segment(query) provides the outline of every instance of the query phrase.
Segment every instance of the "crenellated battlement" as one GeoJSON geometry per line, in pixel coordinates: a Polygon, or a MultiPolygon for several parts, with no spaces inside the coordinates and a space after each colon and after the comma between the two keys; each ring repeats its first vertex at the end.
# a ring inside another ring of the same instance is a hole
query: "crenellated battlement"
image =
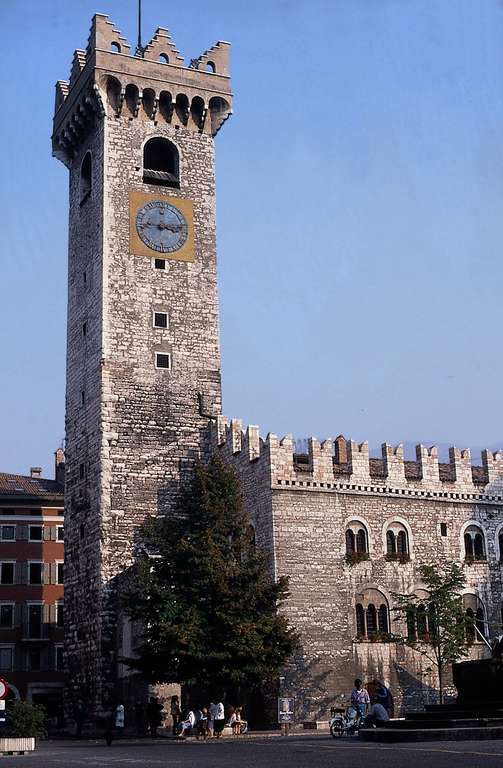
{"type": "Polygon", "coordinates": [[[106,15],[96,14],[93,18],[86,50],[78,49],[74,52],[69,81],[57,81],[52,153],[68,166],[96,119],[107,116],[113,119],[151,121],[214,136],[232,113],[232,94],[230,89],[229,66],[230,43],[220,41],[186,66],[167,29],[159,27],[150,41],[143,50],[132,55],[130,45],[106,15]]]}
{"type": "Polygon", "coordinates": [[[503,503],[503,451],[482,450],[482,466],[472,465],[470,451],[450,447],[448,463],[439,463],[437,446],[416,445],[416,461],[405,460],[403,443],[394,447],[386,443],[381,446],[381,458],[370,458],[368,442],[358,443],[340,436],[335,441],[328,439],[322,442],[313,437],[308,439],[308,454],[295,454],[292,434],[280,439],[270,432],[263,440],[257,426],[248,426],[244,431],[240,420],[228,420],[220,415],[212,426],[212,449],[221,453],[232,461],[259,462],[261,473],[266,473],[272,485],[303,489],[317,489],[437,497],[441,499],[467,499],[503,503]]]}

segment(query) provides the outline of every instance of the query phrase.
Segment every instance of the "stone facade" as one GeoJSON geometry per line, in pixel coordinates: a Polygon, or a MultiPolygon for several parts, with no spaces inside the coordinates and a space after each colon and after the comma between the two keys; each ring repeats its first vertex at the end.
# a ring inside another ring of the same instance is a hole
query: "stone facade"
{"type": "Polygon", "coordinates": [[[129,46],[105,15],[95,15],[86,51],[76,51],[69,83],[57,83],[53,151],[70,169],[70,196],[66,430],[67,460],[66,483],[66,648],[73,702],[86,702],[90,712],[106,710],[116,691],[117,657],[129,642],[116,632],[117,582],[134,560],[136,530],[147,515],[168,513],[176,502],[178,490],[195,458],[201,454],[208,417],[220,413],[220,368],[215,230],[214,136],[230,113],[231,98],[228,73],[228,44],[219,43],[186,67],[165,29],[159,29],[141,57],[129,56],[129,46]],[[168,202],[172,197],[193,201],[194,261],[179,261],[168,254],[159,270],[155,256],[164,256],[152,250],[152,258],[133,254],[130,247],[130,191],[149,192],[168,202]],[[168,138],[179,157],[179,178],[174,186],[144,182],[143,147],[151,137],[168,138]],[[166,328],[154,327],[153,312],[165,311],[170,319],[166,328]],[[170,356],[169,370],[155,367],[156,351],[170,356]]]}
{"type": "MultiPolygon", "coordinates": [[[[369,458],[368,446],[339,438],[321,443],[311,438],[307,455],[295,455],[291,436],[280,441],[272,434],[261,440],[257,427],[249,427],[243,433],[240,422],[219,417],[213,429],[213,449],[235,467],[242,481],[244,501],[256,531],[257,544],[267,552],[274,575],[290,577],[290,596],[285,608],[290,621],[301,632],[301,648],[285,673],[284,692],[295,695],[301,719],[324,717],[338,696],[350,690],[354,677],[388,680],[395,697],[396,711],[436,701],[436,673],[427,671],[431,664],[414,651],[387,641],[388,630],[395,630],[392,592],[416,592],[423,587],[417,568],[422,563],[454,561],[463,566],[466,576],[465,603],[482,609],[483,619],[479,624],[489,639],[500,631],[502,620],[502,583],[500,534],[503,529],[503,453],[482,452],[482,466],[472,466],[469,452],[451,448],[449,464],[439,464],[436,449],[417,446],[417,461],[404,461],[403,447],[382,446],[382,459],[369,458]],[[370,604],[385,606],[387,626],[380,632],[358,632],[355,607],[361,604],[364,614],[370,604]],[[348,552],[347,530],[365,530],[365,552],[348,552]],[[387,532],[405,531],[406,552],[389,554],[387,532]],[[465,532],[481,533],[484,547],[474,557],[465,550],[465,532]]],[[[470,652],[474,658],[489,652],[478,634],[470,652]]]]}

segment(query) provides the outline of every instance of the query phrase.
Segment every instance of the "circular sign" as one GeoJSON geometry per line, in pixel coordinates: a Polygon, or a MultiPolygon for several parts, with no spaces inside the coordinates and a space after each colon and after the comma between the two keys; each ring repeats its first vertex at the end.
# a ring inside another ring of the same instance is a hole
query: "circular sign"
{"type": "Polygon", "coordinates": [[[8,683],[4,679],[0,678],[0,699],[5,699],[8,693],[8,683]]]}
{"type": "Polygon", "coordinates": [[[160,253],[172,253],[182,248],[188,238],[188,226],[185,218],[179,209],[166,201],[153,200],[145,204],[138,212],[136,218],[136,229],[141,240],[151,249],[160,253]]]}

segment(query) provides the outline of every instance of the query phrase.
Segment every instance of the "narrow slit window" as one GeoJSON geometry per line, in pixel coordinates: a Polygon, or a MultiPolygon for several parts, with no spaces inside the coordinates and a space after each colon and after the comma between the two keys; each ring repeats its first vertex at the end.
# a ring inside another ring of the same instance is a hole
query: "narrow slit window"
{"type": "Polygon", "coordinates": [[[165,270],[166,268],[166,260],[164,259],[160,259],[156,258],[154,261],[154,265],[155,269],[160,270],[165,270]]]}
{"type": "Polygon", "coordinates": [[[91,153],[87,152],[82,162],[80,174],[80,203],[83,204],[90,194],[92,189],[92,162],[91,153]]]}

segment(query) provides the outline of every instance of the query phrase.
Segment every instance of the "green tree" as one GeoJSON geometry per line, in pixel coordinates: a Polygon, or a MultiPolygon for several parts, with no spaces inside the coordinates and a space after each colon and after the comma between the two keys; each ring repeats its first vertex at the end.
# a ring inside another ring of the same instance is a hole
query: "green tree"
{"type": "Polygon", "coordinates": [[[46,727],[46,713],[43,706],[24,701],[15,701],[7,704],[7,735],[15,737],[34,737],[43,738],[47,736],[46,727]]]}
{"type": "Polygon", "coordinates": [[[456,563],[448,562],[441,566],[423,564],[419,569],[428,596],[426,600],[413,594],[392,593],[395,604],[396,619],[406,623],[408,631],[403,635],[395,634],[395,639],[416,650],[429,660],[436,668],[438,677],[440,702],[443,703],[444,677],[445,668],[468,654],[465,632],[469,620],[464,614],[460,593],[465,583],[463,571],[456,563]]]}
{"type": "Polygon", "coordinates": [[[132,619],[141,621],[144,628],[138,658],[130,658],[126,662],[151,682],[176,682],[220,689],[228,686],[260,684],[275,677],[296,646],[297,637],[279,609],[288,595],[288,580],[283,577],[275,581],[262,554],[256,549],[249,520],[243,509],[237,473],[218,458],[213,458],[208,465],[197,465],[191,487],[185,494],[177,513],[167,518],[151,518],[143,525],[142,538],[146,553],[139,558],[130,589],[125,597],[126,610],[132,619]]]}

